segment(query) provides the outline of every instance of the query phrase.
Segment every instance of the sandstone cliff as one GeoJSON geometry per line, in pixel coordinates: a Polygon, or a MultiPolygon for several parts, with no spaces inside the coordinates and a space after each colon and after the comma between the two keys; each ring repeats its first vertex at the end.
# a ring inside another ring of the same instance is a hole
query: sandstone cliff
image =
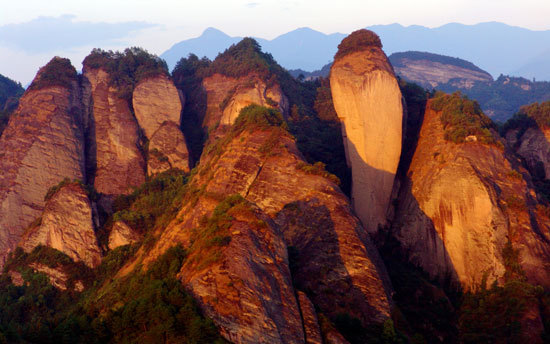
{"type": "Polygon", "coordinates": [[[189,155],[184,136],[180,129],[183,95],[176,88],[171,80],[164,73],[153,77],[147,78],[139,82],[134,91],[132,99],[136,118],[147,139],[149,140],[148,151],[147,171],[149,175],[162,172],[171,168],[178,168],[187,172],[190,166],[189,155]]]}
{"type": "Polygon", "coordinates": [[[528,169],[534,177],[542,180],[550,178],[550,128],[541,128],[537,126],[527,128],[524,132],[519,129],[515,129],[509,130],[506,134],[507,141],[518,155],[524,159],[528,169]]]}
{"type": "Polygon", "coordinates": [[[41,217],[40,225],[30,230],[22,237],[20,245],[25,251],[29,252],[39,245],[48,246],[64,253],[75,261],[81,261],[92,269],[101,263],[101,252],[95,234],[92,205],[85,190],[77,183],[70,183],[61,187],[46,203],[44,211],[41,217]]]}
{"type": "Polygon", "coordinates": [[[352,170],[352,199],[355,211],[368,231],[372,233],[378,231],[378,225],[386,225],[386,213],[401,152],[403,111],[401,92],[391,66],[381,48],[380,42],[362,46],[345,54],[341,53],[352,40],[365,36],[376,35],[368,30],[361,30],[352,34],[341,43],[339,52],[331,69],[330,81],[334,106],[342,124],[342,130],[345,142],[347,161],[352,170]]]}
{"type": "Polygon", "coordinates": [[[110,76],[103,68],[91,68],[85,65],[83,71],[84,81],[84,103],[88,112],[86,116],[89,120],[88,139],[88,153],[90,169],[94,171],[93,184],[98,192],[108,195],[115,195],[128,193],[134,187],[141,185],[145,180],[145,162],[139,144],[139,127],[126,99],[119,98],[117,94],[118,90],[110,84],[110,76]]]}
{"type": "Polygon", "coordinates": [[[113,225],[111,230],[109,234],[108,246],[110,250],[114,250],[117,247],[135,243],[142,239],[142,236],[137,232],[131,228],[125,223],[122,221],[116,221],[113,225]]]}
{"type": "Polygon", "coordinates": [[[84,136],[82,120],[81,97],[78,85],[76,72],[68,60],[56,57],[40,70],[33,82],[20,101],[19,107],[11,117],[8,125],[0,139],[0,203],[0,265],[2,267],[6,253],[15,247],[26,226],[39,216],[44,206],[44,196],[50,187],[57,184],[66,177],[73,179],[85,180],[84,136]],[[60,70],[65,73],[63,79],[57,78],[56,73],[60,70]]]}
{"type": "Polygon", "coordinates": [[[132,102],[136,118],[146,137],[150,139],[163,123],[167,121],[179,125],[181,117],[182,105],[180,93],[169,78],[163,74],[145,79],[139,82],[133,91],[132,102]]]}
{"type": "MultiPolygon", "coordinates": [[[[291,297],[284,296],[295,288],[308,292],[307,296],[320,311],[330,317],[344,312],[360,319],[365,325],[389,318],[391,302],[388,296],[391,288],[381,261],[366,232],[352,212],[347,199],[322,170],[317,170],[303,161],[293,139],[285,130],[278,127],[258,127],[256,119],[247,124],[237,121],[226,136],[206,149],[192,182],[198,193],[198,198],[192,198],[180,211],[176,219],[162,232],[156,245],[143,263],[150,261],[174,244],[181,243],[186,247],[197,245],[196,233],[201,233],[201,219],[211,214],[219,200],[232,194],[239,194],[249,202],[255,214],[242,217],[236,215],[225,233],[230,243],[220,249],[217,257],[207,270],[193,271],[193,265],[185,264],[180,273],[182,280],[194,295],[199,296],[203,308],[209,312],[227,338],[238,343],[254,342],[254,338],[270,338],[265,342],[304,342],[298,302],[291,291],[291,297]],[[241,298],[272,300],[270,305],[256,302],[243,302],[241,298]],[[217,302],[227,303],[219,314],[211,310],[218,309],[217,302]],[[264,289],[263,282],[273,285],[268,292],[264,289]],[[233,285],[238,285],[240,297],[236,296],[233,285]],[[289,278],[291,265],[293,284],[289,278]],[[291,253],[289,258],[286,252],[287,245],[291,253]],[[277,313],[286,314],[282,319],[277,313]]],[[[310,325],[313,314],[307,313],[308,330],[314,342],[315,326],[310,325]]],[[[302,315],[312,309],[305,303],[302,315]]]]}
{"type": "Polygon", "coordinates": [[[261,78],[256,75],[252,74],[239,78],[229,77],[219,74],[215,74],[204,79],[202,84],[206,92],[207,102],[205,115],[203,121],[203,127],[213,128],[217,125],[229,125],[233,124],[239,114],[240,110],[249,105],[254,104],[276,108],[284,114],[288,113],[289,109],[288,100],[277,83],[269,87],[261,78]]]}
{"type": "Polygon", "coordinates": [[[423,269],[433,278],[469,289],[477,289],[485,276],[489,285],[493,281],[503,282],[506,259],[503,255],[504,249],[509,241],[519,252],[519,262],[532,283],[548,284],[549,270],[546,263],[550,257],[548,219],[535,209],[534,193],[522,176],[527,171],[519,169],[519,162],[497,145],[488,145],[474,141],[458,144],[445,140],[440,112],[433,111],[428,103],[416,150],[401,189],[398,207],[392,229],[393,234],[399,241],[412,262],[423,269]]]}

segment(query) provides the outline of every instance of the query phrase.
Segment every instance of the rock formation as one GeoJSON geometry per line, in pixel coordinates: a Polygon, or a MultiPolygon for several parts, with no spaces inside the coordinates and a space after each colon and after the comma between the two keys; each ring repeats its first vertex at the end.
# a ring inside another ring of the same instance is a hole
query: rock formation
{"type": "Polygon", "coordinates": [[[529,170],[533,176],[539,179],[550,179],[550,128],[541,128],[537,126],[532,126],[523,131],[516,129],[509,130],[506,134],[506,138],[517,154],[523,158],[529,170]]]}
{"type": "MultiPolygon", "coordinates": [[[[227,135],[206,149],[192,183],[198,189],[204,189],[196,201],[184,205],[177,217],[160,235],[158,242],[144,262],[150,261],[176,243],[181,243],[186,247],[194,244],[192,228],[200,226],[201,218],[211,213],[219,199],[238,193],[248,201],[258,214],[232,224],[228,231],[230,239],[228,246],[220,250],[221,259],[205,272],[193,272],[191,265],[184,265],[180,274],[192,293],[199,296],[203,308],[209,310],[216,306],[214,300],[233,299],[234,304],[227,303],[221,315],[212,313],[213,318],[228,339],[241,343],[254,342],[254,336],[273,338],[272,342],[291,341],[275,330],[288,321],[277,317],[275,313],[285,313],[285,319],[299,317],[297,302],[294,296],[282,303],[281,295],[293,287],[282,266],[288,266],[290,258],[294,288],[305,291],[315,306],[331,318],[340,313],[347,313],[360,319],[366,324],[385,320],[389,317],[391,302],[388,296],[391,288],[382,263],[366,232],[352,212],[347,199],[324,171],[310,172],[296,147],[294,140],[285,130],[278,127],[244,130],[247,126],[240,123],[234,125],[227,135]],[[273,300],[271,307],[266,304],[240,305],[232,289],[224,286],[234,284],[238,276],[241,280],[240,295],[262,295],[261,299],[273,300]],[[243,325],[250,322],[249,311],[254,308],[254,318],[266,323],[261,336],[257,325],[243,325]],[[259,281],[268,281],[273,286],[267,295],[259,281]],[[287,259],[286,250],[281,250],[281,245],[291,247],[291,257],[287,259]],[[241,328],[246,337],[229,335],[241,328]],[[258,228],[259,219],[268,225],[258,228]],[[272,247],[265,252],[259,247],[272,247]],[[256,262],[250,268],[248,261],[256,262]],[[245,274],[242,269],[252,269],[245,274]]],[[[295,328],[293,322],[290,332],[293,341],[303,341],[303,334],[295,328]]],[[[307,321],[311,321],[313,314],[309,313],[307,321]]],[[[316,330],[308,324],[308,331],[316,330]]],[[[298,320],[300,330],[302,321],[298,320]]]]}
{"type": "Polygon", "coordinates": [[[189,152],[183,135],[178,125],[172,122],[165,121],[153,135],[149,141],[148,152],[147,170],[149,175],[162,172],[171,168],[177,168],[182,170],[188,172],[190,168],[190,163],[189,152]]]}
{"type": "Polygon", "coordinates": [[[179,126],[181,117],[182,105],[180,93],[176,88],[171,80],[164,73],[159,75],[142,80],[136,86],[133,93],[132,100],[134,110],[136,118],[147,139],[151,139],[154,134],[161,126],[164,122],[172,122],[179,126]]]}
{"type": "Polygon", "coordinates": [[[145,162],[139,146],[139,127],[136,120],[131,111],[127,100],[117,97],[118,90],[110,84],[110,75],[102,68],[91,68],[84,64],[83,74],[84,78],[84,102],[87,106],[89,122],[88,139],[89,146],[87,148],[90,161],[88,162],[94,172],[93,184],[98,192],[108,195],[118,195],[130,192],[132,187],[137,187],[145,181],[145,162]]]}
{"type": "Polygon", "coordinates": [[[42,216],[40,225],[29,230],[22,238],[20,245],[25,251],[29,252],[39,245],[48,246],[64,253],[75,261],[81,261],[88,266],[93,268],[101,263],[101,252],[95,234],[92,207],[91,203],[85,190],[77,183],[70,183],[61,187],[47,202],[42,216]]]}
{"type": "Polygon", "coordinates": [[[278,84],[267,86],[266,82],[259,77],[253,74],[238,78],[229,77],[219,74],[215,74],[204,79],[202,84],[206,92],[207,102],[206,114],[203,120],[203,126],[209,128],[213,128],[217,125],[229,125],[233,124],[242,109],[247,106],[253,104],[276,108],[284,114],[288,113],[289,108],[288,101],[278,84]]]}
{"type": "Polygon", "coordinates": [[[183,98],[181,92],[177,90],[172,81],[164,73],[153,77],[147,78],[139,82],[133,93],[133,106],[137,120],[146,137],[149,141],[148,150],[147,172],[149,175],[161,172],[171,168],[178,168],[188,173],[190,164],[189,154],[183,134],[179,128],[181,117],[183,98]]]}
{"type": "Polygon", "coordinates": [[[142,236],[136,231],[131,228],[125,223],[122,221],[116,221],[113,225],[111,231],[109,235],[108,246],[111,251],[118,247],[134,243],[142,239],[142,236]]]}
{"type": "Polygon", "coordinates": [[[494,281],[502,282],[505,271],[505,259],[502,252],[509,241],[519,252],[521,265],[530,281],[547,285],[550,272],[545,263],[550,257],[548,218],[535,209],[534,193],[521,175],[527,171],[517,172],[519,164],[507,155],[501,147],[474,142],[457,144],[444,139],[444,129],[440,119],[442,113],[432,110],[428,103],[416,150],[401,189],[398,206],[392,231],[413,263],[421,267],[433,278],[459,285],[468,290],[478,288],[484,277],[489,285],[494,281]]]}
{"type": "Polygon", "coordinates": [[[12,116],[0,140],[0,226],[0,266],[3,266],[5,256],[9,250],[14,248],[25,228],[39,216],[44,206],[44,196],[50,187],[55,185],[65,178],[85,180],[84,138],[80,97],[76,72],[68,60],[56,57],[40,70],[33,82],[20,101],[19,107],[12,116]],[[66,72],[65,79],[57,78],[55,73],[60,70],[66,72]]]}
{"type": "Polygon", "coordinates": [[[358,30],[342,41],[331,69],[330,82],[335,109],[342,123],[342,130],[345,142],[347,161],[352,170],[352,199],[355,211],[368,231],[372,233],[377,232],[379,225],[386,225],[386,213],[401,152],[403,111],[401,92],[391,66],[381,48],[381,43],[375,34],[366,30],[358,30]]]}

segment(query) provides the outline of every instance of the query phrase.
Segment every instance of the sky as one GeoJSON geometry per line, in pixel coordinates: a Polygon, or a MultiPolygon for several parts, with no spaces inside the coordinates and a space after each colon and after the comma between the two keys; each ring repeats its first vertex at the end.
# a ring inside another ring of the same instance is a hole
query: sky
{"type": "Polygon", "coordinates": [[[550,30],[550,1],[546,0],[378,0],[201,0],[47,0],[0,0],[0,73],[26,85],[31,81],[38,69],[56,55],[70,58],[77,70],[81,69],[81,61],[95,46],[105,49],[120,50],[130,46],[140,46],[155,54],[159,55],[181,40],[197,37],[208,27],[216,27],[231,36],[252,36],[270,39],[300,27],[308,27],[327,34],[336,32],[347,33],[370,25],[398,23],[404,25],[417,25],[436,27],[452,22],[471,24],[490,21],[497,21],[534,30],[550,30]]]}

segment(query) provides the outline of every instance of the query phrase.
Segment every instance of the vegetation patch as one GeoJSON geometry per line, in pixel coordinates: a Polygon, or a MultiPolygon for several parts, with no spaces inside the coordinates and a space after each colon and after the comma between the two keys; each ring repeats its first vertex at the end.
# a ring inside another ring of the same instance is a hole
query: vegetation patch
{"type": "Polygon", "coordinates": [[[353,32],[345,38],[342,41],[338,46],[338,51],[335,56],[335,59],[341,58],[347,55],[355,52],[362,51],[366,50],[372,47],[382,48],[382,44],[379,36],[375,33],[369,30],[365,29],[361,29],[353,32]]]}
{"type": "Polygon", "coordinates": [[[101,49],[93,49],[91,53],[84,59],[83,65],[89,68],[103,68],[109,75],[111,85],[117,88],[117,96],[122,99],[131,100],[133,91],[136,85],[143,79],[160,75],[169,75],[166,62],[157,56],[149,53],[144,49],[138,47],[126,48],[123,52],[105,51],[101,49]]]}
{"type": "Polygon", "coordinates": [[[189,263],[194,265],[197,270],[201,270],[219,261],[222,257],[219,248],[228,245],[232,239],[229,230],[238,214],[245,215],[250,218],[254,218],[247,201],[241,196],[236,194],[227,197],[218,204],[210,217],[204,217],[200,220],[198,228],[193,229],[191,239],[192,244],[189,249],[190,256],[189,263]]]}
{"type": "Polygon", "coordinates": [[[119,196],[115,199],[113,207],[115,212],[112,218],[112,222],[122,221],[141,234],[145,234],[152,231],[153,228],[165,226],[171,221],[176,214],[187,191],[188,176],[182,171],[177,169],[171,169],[156,175],[148,180],[135,190],[132,194],[119,196]]]}
{"type": "Polygon", "coordinates": [[[325,164],[321,162],[317,162],[311,165],[303,162],[301,162],[297,164],[297,168],[302,171],[306,173],[315,175],[319,175],[330,180],[332,182],[338,185],[340,185],[340,181],[338,177],[331,173],[327,172],[325,168],[326,166],[325,164]]]}
{"type": "Polygon", "coordinates": [[[68,178],[64,178],[61,182],[54,186],[50,187],[44,197],[44,201],[46,202],[52,198],[58,192],[65,186],[70,185],[75,185],[80,186],[84,190],[91,201],[97,200],[98,194],[94,187],[90,185],[83,184],[81,180],[75,179],[72,180],[68,178]]]}
{"type": "Polygon", "coordinates": [[[478,103],[468,99],[459,92],[456,92],[450,95],[442,92],[437,92],[430,103],[431,109],[442,113],[440,118],[445,130],[445,139],[455,143],[461,143],[465,142],[468,136],[476,136],[478,142],[499,146],[501,146],[500,142],[496,139],[490,129],[495,129],[494,123],[488,117],[484,115],[478,103]]]}
{"type": "Polygon", "coordinates": [[[59,57],[55,57],[49,61],[47,65],[41,68],[36,78],[28,88],[30,90],[38,90],[49,87],[58,86],[70,88],[72,82],[77,81],[77,73],[75,69],[72,65],[69,59],[59,57]]]}

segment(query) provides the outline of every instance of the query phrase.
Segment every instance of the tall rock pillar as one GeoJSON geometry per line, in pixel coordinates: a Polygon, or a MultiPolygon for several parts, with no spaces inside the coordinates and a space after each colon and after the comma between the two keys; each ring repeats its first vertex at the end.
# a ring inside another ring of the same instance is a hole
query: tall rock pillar
{"type": "Polygon", "coordinates": [[[386,224],[386,214],[401,153],[403,112],[402,97],[393,69],[382,49],[382,45],[378,36],[367,29],[354,32],[342,41],[330,72],[330,82],[335,109],[341,121],[348,165],[352,170],[352,200],[356,213],[369,233],[375,233],[380,225],[386,224]]]}

